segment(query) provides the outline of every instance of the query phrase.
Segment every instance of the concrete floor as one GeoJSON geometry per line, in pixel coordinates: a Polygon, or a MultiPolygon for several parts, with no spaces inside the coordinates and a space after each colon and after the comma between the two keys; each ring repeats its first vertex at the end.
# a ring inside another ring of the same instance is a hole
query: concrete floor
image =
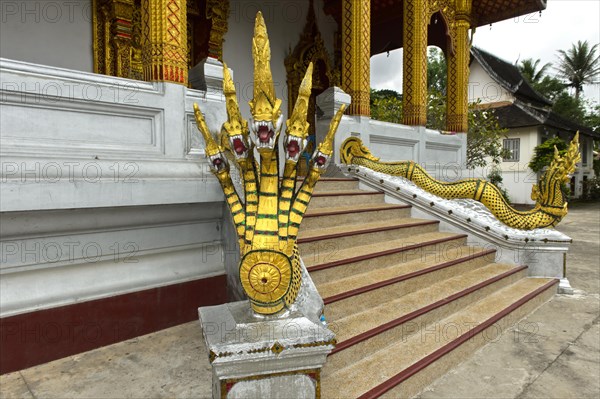
{"type": "Polygon", "coordinates": [[[567,257],[567,275],[576,295],[558,295],[552,300],[539,308],[495,341],[482,348],[461,365],[440,378],[420,395],[418,399],[443,398],[561,398],[600,398],[600,203],[573,203],[567,216],[556,228],[573,238],[573,243],[567,257]]]}
{"type": "MultiPolygon", "coordinates": [[[[458,367],[439,379],[418,397],[423,398],[598,398],[600,392],[600,203],[571,204],[571,211],[557,229],[575,239],[568,257],[568,276],[577,294],[570,296],[558,295],[490,344],[484,347],[458,367]]],[[[198,323],[192,322],[166,330],[10,374],[0,376],[0,398],[201,398],[210,396],[210,367],[198,323]]]]}

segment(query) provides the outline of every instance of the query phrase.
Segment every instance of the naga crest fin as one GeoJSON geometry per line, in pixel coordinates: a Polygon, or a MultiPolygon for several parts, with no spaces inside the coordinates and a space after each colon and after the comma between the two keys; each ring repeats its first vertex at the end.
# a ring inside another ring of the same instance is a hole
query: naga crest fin
{"type": "Polygon", "coordinates": [[[254,81],[253,98],[249,103],[251,112],[255,120],[265,121],[270,120],[274,125],[281,114],[281,99],[276,98],[273,80],[270,65],[270,45],[266,26],[261,12],[259,11],[256,16],[252,49],[252,54],[254,62],[254,81]]]}

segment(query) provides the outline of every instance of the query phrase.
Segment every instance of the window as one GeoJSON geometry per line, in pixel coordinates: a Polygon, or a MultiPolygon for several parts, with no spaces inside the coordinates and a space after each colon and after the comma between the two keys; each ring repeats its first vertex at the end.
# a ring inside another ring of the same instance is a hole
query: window
{"type": "Polygon", "coordinates": [[[583,138],[583,140],[581,140],[581,148],[580,152],[581,156],[581,161],[582,165],[587,166],[588,162],[588,142],[586,138],[583,138]]]}
{"type": "Polygon", "coordinates": [[[520,145],[520,141],[519,137],[514,139],[503,139],[503,148],[508,152],[507,156],[502,159],[506,162],[519,162],[520,145]]]}

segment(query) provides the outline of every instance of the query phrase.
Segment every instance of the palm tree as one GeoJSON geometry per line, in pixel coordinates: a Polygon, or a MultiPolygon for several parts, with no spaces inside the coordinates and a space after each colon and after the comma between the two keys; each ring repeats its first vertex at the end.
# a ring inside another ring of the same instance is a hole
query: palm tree
{"type": "Polygon", "coordinates": [[[562,50],[558,50],[559,56],[559,63],[557,69],[559,76],[565,79],[569,82],[569,86],[575,88],[575,97],[578,101],[584,84],[591,84],[595,83],[594,79],[600,72],[600,57],[595,56],[598,43],[590,48],[588,41],[583,42],[579,41],[575,44],[572,44],[572,47],[566,51],[562,50]]]}
{"type": "Polygon", "coordinates": [[[545,63],[538,71],[538,67],[541,61],[540,58],[534,61],[532,58],[528,58],[521,61],[521,63],[517,66],[522,75],[527,79],[529,83],[535,85],[541,82],[548,69],[551,67],[552,63],[545,63]]]}

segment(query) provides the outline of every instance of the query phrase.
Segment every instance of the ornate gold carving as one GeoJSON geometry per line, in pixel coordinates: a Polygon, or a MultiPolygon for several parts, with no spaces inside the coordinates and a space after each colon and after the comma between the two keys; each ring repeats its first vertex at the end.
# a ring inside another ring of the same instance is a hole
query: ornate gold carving
{"type": "Polygon", "coordinates": [[[451,29],[455,34],[455,51],[447,56],[447,95],[446,130],[458,132],[467,132],[468,126],[468,90],[470,47],[470,43],[468,35],[468,31],[470,27],[468,20],[457,20],[452,23],[451,29]]]}
{"type": "Polygon", "coordinates": [[[448,0],[428,0],[428,20],[430,20],[432,15],[437,12],[441,14],[448,29],[447,35],[449,36],[448,49],[448,53],[454,53],[456,44],[456,31],[454,28],[454,22],[456,18],[456,11],[454,1],[448,0]]]}
{"type": "Polygon", "coordinates": [[[211,20],[212,22],[209,39],[209,45],[208,50],[209,56],[216,58],[222,62],[222,57],[224,37],[228,29],[228,18],[230,6],[229,0],[207,0],[206,7],[206,18],[211,20]]]}
{"type": "Polygon", "coordinates": [[[144,79],[148,81],[164,81],[187,84],[188,65],[187,58],[187,13],[186,0],[142,0],[142,21],[144,40],[143,39],[142,57],[144,73],[144,79]]]}
{"type": "Polygon", "coordinates": [[[94,0],[92,5],[93,33],[94,72],[127,78],[134,77],[135,72],[132,68],[132,50],[134,35],[134,0],[94,0]]]}
{"type": "Polygon", "coordinates": [[[388,162],[380,162],[378,158],[374,157],[358,138],[349,138],[341,145],[341,161],[346,164],[360,165],[381,173],[403,177],[413,182],[422,189],[446,199],[473,199],[485,205],[498,220],[510,227],[526,230],[556,226],[568,212],[566,199],[561,189],[561,185],[569,180],[569,175],[574,173],[576,163],[580,161],[578,134],[576,134],[569,146],[566,154],[562,158],[556,149],[553,161],[540,180],[532,189],[532,199],[536,201],[534,208],[528,211],[518,211],[511,207],[497,188],[493,184],[481,179],[466,179],[451,183],[441,182],[433,178],[420,166],[412,161],[388,162]]]}
{"type": "Polygon", "coordinates": [[[299,154],[305,145],[308,126],[306,121],[307,103],[312,84],[312,63],[307,69],[294,110],[286,124],[285,153],[285,167],[281,182],[279,172],[277,142],[283,123],[280,107],[281,100],[276,98],[270,67],[270,52],[268,34],[260,11],[256,18],[252,51],[254,62],[254,96],[250,103],[252,119],[250,124],[242,119],[235,93],[235,88],[226,64],[224,68],[223,90],[225,95],[228,118],[221,128],[223,145],[218,145],[208,128],[198,106],[194,105],[197,125],[204,138],[207,158],[211,169],[221,184],[238,234],[241,255],[240,270],[241,283],[255,312],[262,314],[274,314],[289,306],[295,301],[301,285],[301,267],[296,240],[299,227],[311,198],[314,187],[320,175],[325,171],[332,152],[333,137],[343,113],[343,108],[338,112],[322,145],[314,152],[308,175],[296,192],[296,169],[299,154]],[[245,201],[241,200],[232,183],[226,150],[241,172],[244,183],[245,201]],[[254,160],[255,146],[260,156],[260,167],[254,160]],[[251,129],[252,146],[248,141],[251,129]]]}
{"type": "MultiPolygon", "coordinates": [[[[290,114],[294,105],[294,100],[298,95],[298,91],[309,64],[313,64],[312,81],[312,91],[307,102],[308,112],[304,112],[308,117],[308,127],[309,143],[305,149],[305,153],[311,154],[314,149],[315,126],[314,121],[316,106],[316,96],[332,85],[339,85],[339,70],[332,68],[331,60],[318,27],[312,0],[309,4],[308,16],[302,33],[298,42],[294,48],[286,57],[284,62],[286,68],[288,100],[288,114],[290,114]]],[[[306,162],[300,162],[298,174],[305,175],[306,162]]]]}
{"type": "Polygon", "coordinates": [[[343,90],[352,96],[352,102],[349,109],[349,114],[370,116],[370,12],[371,2],[360,0],[342,0],[342,72],[341,81],[343,90]]]}
{"type": "Polygon", "coordinates": [[[403,99],[403,124],[425,126],[426,122],[427,80],[427,30],[429,14],[428,9],[428,2],[424,0],[404,0],[403,5],[403,99]]]}

